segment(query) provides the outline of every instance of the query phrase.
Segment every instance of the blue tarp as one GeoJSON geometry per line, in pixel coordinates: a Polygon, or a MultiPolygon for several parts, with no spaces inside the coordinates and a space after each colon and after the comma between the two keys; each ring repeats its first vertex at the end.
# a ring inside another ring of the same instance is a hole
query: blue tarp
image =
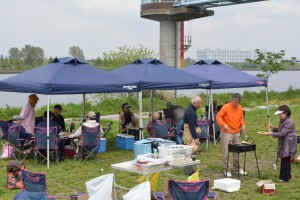
{"type": "Polygon", "coordinates": [[[0,91],[28,93],[35,93],[48,95],[49,94],[76,94],[99,93],[107,93],[128,92],[139,91],[137,81],[130,80],[110,73],[89,65],[84,61],[76,58],[65,57],[63,58],[57,58],[52,62],[44,66],[29,70],[9,78],[0,81],[0,91]]]}
{"type": "Polygon", "coordinates": [[[208,88],[208,80],[205,78],[201,78],[182,71],[173,67],[163,64],[160,60],[147,58],[142,59],[138,59],[134,61],[130,64],[115,70],[112,70],[111,73],[117,75],[133,80],[138,81],[142,90],[167,90],[174,89],[172,90],[181,89],[208,88]]]}
{"type": "Polygon", "coordinates": [[[210,82],[209,88],[214,89],[237,88],[247,87],[251,87],[266,86],[267,84],[266,79],[261,78],[251,75],[229,66],[222,63],[216,60],[215,61],[211,60],[200,60],[193,65],[185,68],[184,67],[183,71],[188,72],[195,75],[209,79],[209,84],[210,82]]]}

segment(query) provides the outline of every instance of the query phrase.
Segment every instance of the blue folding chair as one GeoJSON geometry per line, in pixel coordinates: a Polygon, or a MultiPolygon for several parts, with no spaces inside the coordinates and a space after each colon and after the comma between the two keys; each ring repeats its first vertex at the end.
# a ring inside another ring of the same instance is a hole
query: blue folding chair
{"type": "Polygon", "coordinates": [[[90,127],[82,125],[82,133],[79,140],[80,140],[79,147],[79,159],[83,162],[89,158],[90,157],[92,157],[99,161],[98,154],[98,149],[100,145],[99,139],[100,133],[100,125],[99,125],[95,127],[90,127]],[[84,153],[86,154],[84,157],[84,153]]]}
{"type": "MultiPolygon", "coordinates": [[[[47,160],[47,128],[45,127],[35,127],[34,132],[35,130],[35,136],[34,155],[34,162],[36,166],[38,162],[38,157],[42,157],[42,161],[38,164],[40,164],[47,160]]],[[[55,160],[57,164],[59,159],[58,154],[58,141],[59,139],[57,137],[57,127],[49,127],[49,157],[55,156],[54,157],[55,160]]]]}
{"type": "Polygon", "coordinates": [[[209,123],[209,121],[205,120],[198,120],[198,126],[199,126],[201,130],[201,134],[199,136],[200,147],[205,151],[208,152],[209,150],[210,135],[208,131],[209,123]]]}
{"type": "Polygon", "coordinates": [[[167,119],[163,121],[161,120],[153,120],[153,126],[154,134],[152,136],[155,138],[157,138],[170,139],[171,120],[172,119],[167,119]]]}
{"type": "MultiPolygon", "coordinates": [[[[20,126],[9,126],[8,131],[8,139],[10,146],[10,147],[14,148],[13,154],[16,160],[20,160],[22,152],[23,152],[29,148],[31,147],[29,146],[24,146],[25,139],[21,139],[20,136],[20,126]],[[23,141],[22,143],[20,142],[23,141]],[[17,157],[18,155],[18,159],[17,157]]],[[[26,153],[22,159],[22,161],[28,156],[26,153]]]]}

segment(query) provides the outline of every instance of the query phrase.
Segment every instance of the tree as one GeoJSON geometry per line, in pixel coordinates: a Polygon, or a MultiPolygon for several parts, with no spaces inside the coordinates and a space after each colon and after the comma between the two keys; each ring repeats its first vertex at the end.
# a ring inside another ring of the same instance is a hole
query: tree
{"type": "Polygon", "coordinates": [[[39,47],[35,47],[30,45],[26,45],[21,49],[22,55],[22,57],[24,60],[25,65],[32,66],[41,65],[43,62],[44,57],[44,53],[43,49],[39,47]]]}
{"type": "MultiPolygon", "coordinates": [[[[246,62],[251,64],[258,65],[263,73],[257,74],[258,77],[265,78],[268,86],[268,81],[271,76],[279,71],[284,69],[286,65],[294,65],[296,59],[297,58],[293,57],[290,59],[284,59],[285,53],[284,49],[279,51],[281,52],[277,53],[268,52],[264,53],[257,49],[255,51],[258,57],[254,60],[250,59],[246,59],[246,62]]],[[[267,110],[268,114],[267,116],[268,118],[268,123],[270,124],[269,110],[268,97],[268,87],[266,87],[267,110]]]]}
{"type": "Polygon", "coordinates": [[[9,52],[9,59],[14,60],[18,60],[22,59],[22,52],[17,48],[14,47],[10,49],[9,52]]]}
{"type": "Polygon", "coordinates": [[[85,59],[85,57],[82,49],[78,46],[73,46],[69,48],[69,55],[75,58],[85,59]]]}
{"type": "Polygon", "coordinates": [[[133,47],[129,47],[126,45],[119,47],[114,51],[106,52],[103,53],[101,58],[103,66],[105,67],[109,67],[112,69],[118,68],[129,64],[133,61],[137,59],[144,58],[155,58],[159,55],[155,54],[152,50],[149,50],[142,45],[140,44],[139,48],[133,47]]]}

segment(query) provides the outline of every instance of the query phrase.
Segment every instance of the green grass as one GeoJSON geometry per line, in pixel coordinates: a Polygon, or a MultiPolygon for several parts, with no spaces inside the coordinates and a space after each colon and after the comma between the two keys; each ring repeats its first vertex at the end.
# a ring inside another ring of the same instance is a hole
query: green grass
{"type": "MultiPolygon", "coordinates": [[[[240,177],[241,183],[241,189],[233,193],[228,193],[216,190],[219,199],[229,199],[233,200],[248,199],[299,199],[298,195],[300,192],[300,184],[298,181],[300,177],[300,163],[292,165],[292,180],[288,183],[283,183],[278,181],[279,169],[274,172],[272,165],[276,159],[277,140],[264,135],[257,134],[258,131],[267,131],[267,124],[266,109],[256,109],[258,105],[264,105],[263,94],[259,94],[245,93],[243,103],[253,109],[246,112],[246,127],[247,135],[255,140],[257,147],[258,162],[261,175],[261,179],[272,179],[276,184],[276,195],[270,196],[261,194],[256,184],[259,180],[255,161],[254,152],[248,152],[246,160],[246,170],[249,175],[240,177]]],[[[32,158],[26,159],[25,163],[28,170],[34,172],[46,172],[48,179],[48,187],[51,194],[63,195],[74,194],[78,192],[86,192],[85,186],[85,182],[99,176],[112,172],[110,165],[116,163],[132,160],[134,156],[132,151],[124,151],[115,148],[115,136],[118,132],[118,121],[114,121],[107,145],[107,152],[101,154],[101,161],[98,163],[92,160],[81,163],[70,158],[66,158],[64,162],[54,165],[50,165],[50,169],[46,169],[46,164],[35,166],[32,158]]],[[[210,144],[209,152],[200,151],[196,158],[201,160],[200,169],[200,179],[209,179],[213,187],[213,180],[223,178],[222,169],[222,154],[220,142],[215,146],[210,144]]],[[[288,91],[284,93],[271,93],[271,102],[277,106],[284,103],[289,103],[292,111],[292,117],[295,121],[296,127],[300,126],[300,118],[299,91],[295,91],[295,94],[288,91]]],[[[0,159],[0,199],[7,200],[12,199],[20,190],[6,189],[6,171],[7,159],[0,159]]],[[[165,191],[168,177],[185,180],[187,176],[183,174],[183,170],[179,169],[175,169],[167,173],[162,173],[158,185],[158,190],[165,191]]],[[[137,184],[136,180],[139,176],[135,174],[120,171],[117,175],[117,180],[119,184],[129,187],[133,187],[137,184]]],[[[75,115],[81,117],[81,105],[71,105],[68,109],[68,105],[64,105],[64,115],[70,117],[75,115]]],[[[273,115],[276,107],[272,107],[270,116],[272,124],[276,125],[279,121],[278,116],[273,115]]],[[[186,106],[189,104],[189,98],[181,98],[172,102],[186,106]]],[[[220,104],[224,101],[230,101],[230,94],[216,96],[220,104]]],[[[155,99],[155,108],[164,107],[166,100],[155,99]]],[[[115,108],[115,113],[119,110],[119,107],[125,99],[116,101],[110,106],[115,108]]],[[[107,111],[101,106],[98,110],[103,113],[110,114],[112,107],[107,111]]],[[[18,110],[10,108],[4,111],[11,115],[18,110]]],[[[124,190],[118,190],[119,197],[127,191],[124,190]]],[[[89,105],[89,109],[96,109],[93,105],[89,105]]],[[[243,163],[243,154],[240,155],[241,163],[243,163]]],[[[102,120],[103,124],[110,120],[102,120]]],[[[203,109],[198,112],[203,115],[203,109]]],[[[147,110],[149,104],[143,108],[147,110]]],[[[238,178],[235,174],[233,178],[238,178]]]]}

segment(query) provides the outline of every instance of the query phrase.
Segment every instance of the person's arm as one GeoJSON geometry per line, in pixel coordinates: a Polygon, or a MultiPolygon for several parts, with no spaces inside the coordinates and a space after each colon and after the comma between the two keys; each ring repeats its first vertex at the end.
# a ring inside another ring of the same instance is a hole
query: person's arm
{"type": "Polygon", "coordinates": [[[81,125],[75,132],[74,134],[69,135],[69,138],[75,138],[80,136],[81,134],[82,129],[81,131],[82,127],[81,125]]]}
{"type": "Polygon", "coordinates": [[[124,113],[122,110],[119,115],[119,121],[120,125],[124,128],[126,126],[125,122],[124,113]]]}
{"type": "Polygon", "coordinates": [[[28,107],[26,104],[22,109],[20,115],[24,120],[28,114],[28,107]]]}
{"type": "Polygon", "coordinates": [[[241,106],[240,109],[241,114],[239,115],[241,115],[239,121],[239,122],[241,126],[241,131],[244,132],[245,130],[245,125],[244,116],[243,109],[241,106]]]}
{"type": "Polygon", "coordinates": [[[282,128],[280,132],[277,128],[277,131],[273,131],[276,129],[273,129],[272,137],[275,138],[281,137],[285,137],[287,135],[291,132],[291,130],[295,129],[295,127],[293,123],[289,122],[284,122],[284,125],[283,123],[282,128]]]}
{"type": "Polygon", "coordinates": [[[64,118],[61,114],[61,130],[65,132],[66,131],[66,127],[64,118]]]}

